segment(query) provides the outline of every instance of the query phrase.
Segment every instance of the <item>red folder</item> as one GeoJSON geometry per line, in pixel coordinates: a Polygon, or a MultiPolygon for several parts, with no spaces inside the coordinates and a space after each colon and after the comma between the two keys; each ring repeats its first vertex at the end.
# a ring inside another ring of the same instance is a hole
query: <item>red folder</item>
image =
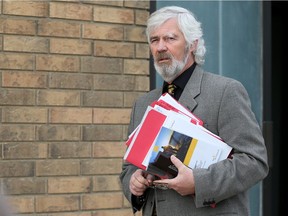
{"type": "Polygon", "coordinates": [[[144,170],[146,170],[146,168],[142,163],[145,157],[154,141],[158,134],[166,118],[166,115],[161,114],[161,113],[151,109],[148,113],[145,119],[142,124],[135,133],[131,136],[131,140],[129,140],[129,146],[124,157],[125,160],[144,170]]]}
{"type": "Polygon", "coordinates": [[[182,114],[188,117],[190,117],[191,121],[191,123],[196,124],[202,125],[204,123],[198,118],[196,118],[193,114],[193,117],[189,116],[185,113],[184,113],[171,105],[165,101],[161,100],[159,100],[157,101],[150,106],[154,106],[153,107],[156,105],[160,106],[165,109],[174,111],[178,113],[182,114]]]}
{"type": "MultiPolygon", "coordinates": [[[[150,107],[154,107],[157,105],[167,110],[171,110],[189,117],[191,122],[191,123],[203,126],[203,121],[192,113],[185,107],[168,94],[166,93],[164,93],[158,100],[151,103],[150,106],[150,107]],[[172,100],[176,105],[177,103],[177,106],[183,108],[181,109],[186,111],[184,112],[182,111],[167,102],[167,101],[171,101],[172,100]],[[188,113],[190,114],[187,114],[188,113]]],[[[139,125],[129,136],[126,142],[126,146],[129,146],[132,141],[135,134],[139,127],[139,125]]]]}
{"type": "Polygon", "coordinates": [[[167,93],[165,93],[152,105],[157,104],[160,106],[161,106],[166,109],[175,111],[176,112],[183,114],[190,117],[191,118],[191,122],[199,125],[203,125],[203,121],[199,118],[193,114],[193,113],[180,103],[176,100],[170,95],[167,93]]]}

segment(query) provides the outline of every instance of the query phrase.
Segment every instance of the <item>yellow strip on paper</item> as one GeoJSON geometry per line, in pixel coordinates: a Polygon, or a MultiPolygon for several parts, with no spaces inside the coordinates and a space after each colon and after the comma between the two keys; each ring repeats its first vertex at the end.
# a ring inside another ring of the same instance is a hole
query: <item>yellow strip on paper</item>
{"type": "Polygon", "coordinates": [[[198,140],[193,138],[192,139],[192,140],[188,149],[183,163],[187,166],[188,166],[192,157],[194,151],[196,147],[198,140]]]}

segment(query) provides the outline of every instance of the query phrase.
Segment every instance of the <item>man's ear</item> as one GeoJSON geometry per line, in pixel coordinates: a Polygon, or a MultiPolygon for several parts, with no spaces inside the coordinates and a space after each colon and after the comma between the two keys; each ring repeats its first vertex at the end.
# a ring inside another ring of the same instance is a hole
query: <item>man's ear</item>
{"type": "Polygon", "coordinates": [[[198,45],[198,39],[194,40],[190,47],[190,50],[193,54],[196,50],[198,45]]]}

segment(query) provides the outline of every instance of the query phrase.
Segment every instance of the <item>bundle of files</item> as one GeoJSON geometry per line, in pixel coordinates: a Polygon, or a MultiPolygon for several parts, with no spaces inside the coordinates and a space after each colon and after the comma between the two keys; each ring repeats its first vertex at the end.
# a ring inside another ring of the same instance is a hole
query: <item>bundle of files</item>
{"type": "Polygon", "coordinates": [[[220,139],[221,138],[203,127],[203,121],[196,116],[168,94],[164,93],[159,99],[148,106],[141,122],[135,130],[130,134],[126,143],[127,149],[124,156],[124,160],[160,178],[172,178],[176,176],[178,171],[171,161],[169,156],[174,155],[186,165],[192,169],[201,168],[207,168],[212,164],[225,159],[230,155],[232,148],[220,139]]]}

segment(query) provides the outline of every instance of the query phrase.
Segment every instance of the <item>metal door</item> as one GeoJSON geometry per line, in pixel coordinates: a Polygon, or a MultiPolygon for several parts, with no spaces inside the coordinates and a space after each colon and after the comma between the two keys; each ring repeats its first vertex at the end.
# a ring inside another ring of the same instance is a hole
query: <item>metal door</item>
{"type": "MultiPolygon", "coordinates": [[[[249,94],[252,104],[252,108],[256,115],[258,122],[262,122],[263,98],[262,91],[262,30],[262,5],[261,1],[175,1],[166,1],[158,0],[156,3],[151,1],[151,8],[158,9],[164,6],[173,5],[185,7],[193,12],[202,24],[203,32],[207,50],[205,65],[203,67],[208,71],[237,79],[245,86],[249,94]]],[[[262,216],[262,182],[250,189],[251,216],[262,216]]],[[[157,74],[156,77],[156,86],[161,86],[163,81],[157,74]]]]}

